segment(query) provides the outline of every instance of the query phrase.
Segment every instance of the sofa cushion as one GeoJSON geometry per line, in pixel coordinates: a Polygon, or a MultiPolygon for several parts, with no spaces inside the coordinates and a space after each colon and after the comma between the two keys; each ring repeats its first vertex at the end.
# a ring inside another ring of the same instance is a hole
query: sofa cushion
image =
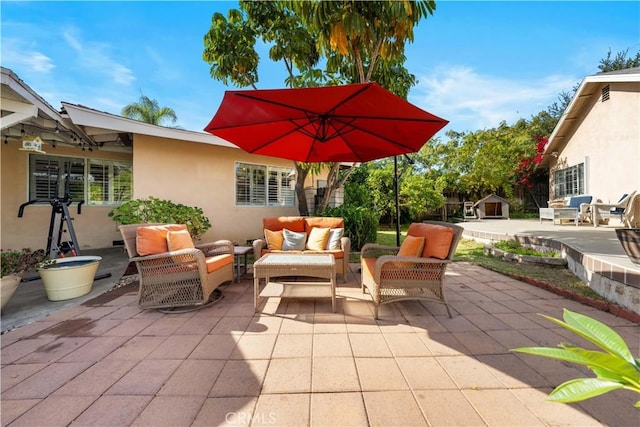
{"type": "Polygon", "coordinates": [[[454,233],[452,229],[448,227],[434,224],[416,223],[412,223],[409,227],[407,234],[408,235],[425,237],[425,243],[422,256],[428,258],[446,259],[448,255],[454,235],[454,233]]]}
{"type": "Polygon", "coordinates": [[[306,249],[317,251],[324,250],[326,246],[329,235],[331,228],[325,228],[315,227],[310,230],[306,245],[306,249]]]}
{"type": "Polygon", "coordinates": [[[296,232],[289,230],[285,228],[283,231],[284,241],[282,246],[282,250],[304,250],[306,241],[307,234],[304,232],[296,232]]]}
{"type": "Polygon", "coordinates": [[[267,245],[270,250],[281,250],[283,244],[284,238],[282,230],[274,231],[264,228],[264,232],[267,245]]]}
{"type": "Polygon", "coordinates": [[[580,205],[584,203],[589,204],[590,204],[592,200],[592,196],[573,196],[575,197],[571,197],[567,206],[567,207],[572,208],[580,208],[580,205]]]}
{"type": "Polygon", "coordinates": [[[281,230],[285,228],[291,231],[298,232],[302,232],[306,231],[305,226],[305,219],[302,217],[292,216],[290,217],[287,216],[283,217],[269,217],[263,218],[263,228],[268,229],[273,231],[277,231],[281,230]]]}
{"type": "Polygon", "coordinates": [[[341,249],[341,239],[344,234],[344,228],[331,228],[328,239],[326,244],[325,249],[330,250],[337,249],[341,249]]]}
{"type": "Polygon", "coordinates": [[[344,228],[344,222],[343,218],[337,217],[304,217],[305,225],[305,232],[310,233],[312,229],[316,227],[325,228],[344,228]]]}
{"type": "Polygon", "coordinates": [[[184,249],[191,249],[195,247],[189,232],[185,229],[186,230],[170,231],[167,232],[167,245],[169,251],[176,251],[184,249]]]}
{"type": "Polygon", "coordinates": [[[408,235],[403,241],[397,254],[399,256],[414,257],[418,257],[422,254],[424,247],[425,242],[425,238],[421,236],[414,236],[408,235]]]}
{"type": "Polygon", "coordinates": [[[207,272],[210,273],[214,272],[227,265],[233,263],[233,255],[229,254],[223,254],[219,255],[211,256],[206,258],[207,272]]]}
{"type": "Polygon", "coordinates": [[[136,251],[139,256],[143,256],[161,253],[168,252],[167,235],[168,231],[178,231],[187,229],[186,225],[182,224],[164,224],[166,225],[144,226],[138,227],[136,230],[136,251]]]}

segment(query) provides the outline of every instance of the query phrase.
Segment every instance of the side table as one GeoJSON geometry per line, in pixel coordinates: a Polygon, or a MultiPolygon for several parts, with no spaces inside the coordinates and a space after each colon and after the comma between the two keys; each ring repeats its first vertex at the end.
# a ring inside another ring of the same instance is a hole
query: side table
{"type": "Polygon", "coordinates": [[[244,275],[247,271],[247,255],[253,251],[253,248],[249,246],[234,246],[234,254],[236,270],[236,283],[240,283],[241,271],[241,265],[244,269],[244,275]],[[241,263],[240,256],[244,256],[244,263],[241,263]]]}

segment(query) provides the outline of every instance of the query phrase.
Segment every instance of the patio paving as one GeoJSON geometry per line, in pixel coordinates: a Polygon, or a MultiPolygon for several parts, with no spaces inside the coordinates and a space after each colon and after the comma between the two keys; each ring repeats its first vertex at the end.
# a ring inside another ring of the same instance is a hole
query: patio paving
{"type": "Polygon", "coordinates": [[[349,281],[345,284],[338,280],[338,310],[332,314],[330,300],[292,300],[271,298],[261,305],[262,313],[254,314],[251,278],[223,286],[224,299],[196,313],[166,314],[137,308],[135,284],[120,287],[84,302],[61,309],[1,336],[1,420],[3,426],[167,425],[388,426],[449,425],[590,425],[639,426],[640,412],[632,407],[639,397],[628,391],[617,391],[576,404],[569,405],[547,402],[544,397],[558,384],[572,378],[592,375],[587,369],[539,357],[508,352],[512,347],[537,345],[554,346],[563,340],[586,345],[535,313],[561,317],[563,307],[589,315],[615,328],[638,355],[640,332],[637,324],[510,278],[466,263],[453,263],[446,276],[447,289],[454,316],[450,320],[443,305],[421,302],[396,303],[381,307],[379,321],[373,319],[371,301],[360,291],[357,265],[352,265],[349,281]]]}

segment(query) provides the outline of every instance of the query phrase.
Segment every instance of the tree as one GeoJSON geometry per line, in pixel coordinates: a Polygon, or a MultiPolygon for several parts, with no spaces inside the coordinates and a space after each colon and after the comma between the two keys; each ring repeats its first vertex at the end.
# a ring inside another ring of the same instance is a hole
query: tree
{"type": "Polygon", "coordinates": [[[122,109],[122,116],[148,123],[156,125],[161,125],[165,120],[170,119],[172,123],[176,123],[177,117],[175,111],[168,107],[159,107],[158,101],[154,99],[153,100],[141,94],[139,101],[129,104],[122,109]]]}
{"type": "MultiPolygon", "coordinates": [[[[285,84],[290,87],[306,87],[333,84],[375,81],[405,99],[416,78],[403,67],[405,42],[413,40],[413,28],[419,21],[435,10],[435,1],[428,0],[388,2],[382,1],[363,2],[344,0],[331,2],[290,1],[272,2],[240,1],[240,10],[230,10],[226,18],[220,13],[213,14],[211,27],[204,39],[203,59],[209,64],[212,78],[241,87],[250,86],[254,88],[259,80],[258,71],[259,58],[254,47],[258,39],[270,45],[269,58],[273,61],[282,61],[287,71],[285,84]],[[317,68],[323,58],[326,68],[317,68]]],[[[326,191],[320,208],[327,206],[333,192],[342,185],[352,171],[343,169],[339,163],[324,164],[329,168],[326,191]]],[[[297,177],[296,190],[301,215],[308,214],[303,184],[311,166],[296,162],[297,177]]]]}
{"type": "Polygon", "coordinates": [[[612,60],[611,56],[612,52],[609,48],[606,58],[602,59],[598,67],[601,72],[607,72],[630,68],[636,67],[640,67],[640,51],[636,52],[635,56],[631,58],[627,57],[629,49],[622,51],[618,52],[612,60]]]}

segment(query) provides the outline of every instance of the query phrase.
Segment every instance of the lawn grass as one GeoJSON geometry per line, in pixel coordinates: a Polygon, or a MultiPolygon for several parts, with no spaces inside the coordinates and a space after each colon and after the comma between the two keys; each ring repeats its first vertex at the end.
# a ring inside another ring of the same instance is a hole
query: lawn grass
{"type": "MultiPolygon", "coordinates": [[[[483,250],[484,244],[468,239],[461,239],[459,243],[454,257],[454,261],[468,262],[509,276],[526,277],[551,284],[556,286],[579,294],[598,299],[604,299],[592,290],[581,280],[570,271],[567,267],[518,263],[484,255],[483,250]]],[[[396,233],[395,228],[379,227],[377,244],[389,246],[396,246],[396,233]]],[[[401,242],[406,235],[407,226],[401,227],[401,242]]]]}

